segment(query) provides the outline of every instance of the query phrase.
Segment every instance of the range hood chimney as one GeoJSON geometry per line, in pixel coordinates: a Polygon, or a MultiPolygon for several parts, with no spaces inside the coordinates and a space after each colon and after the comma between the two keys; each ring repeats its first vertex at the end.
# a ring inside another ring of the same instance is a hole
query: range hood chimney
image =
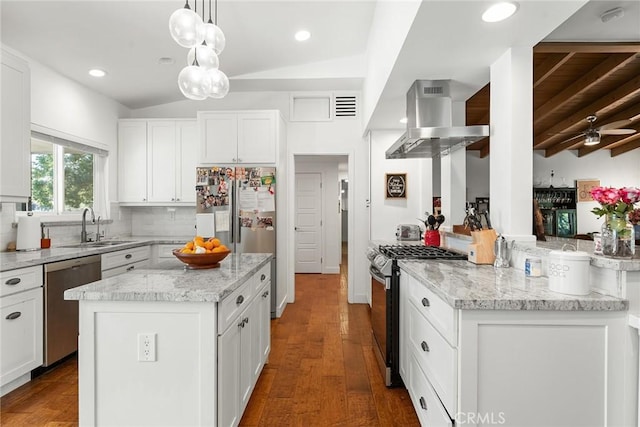
{"type": "Polygon", "coordinates": [[[489,125],[465,126],[452,127],[452,101],[450,97],[450,80],[416,80],[407,93],[407,130],[385,153],[386,159],[409,158],[429,158],[461,148],[489,136],[489,125]]]}

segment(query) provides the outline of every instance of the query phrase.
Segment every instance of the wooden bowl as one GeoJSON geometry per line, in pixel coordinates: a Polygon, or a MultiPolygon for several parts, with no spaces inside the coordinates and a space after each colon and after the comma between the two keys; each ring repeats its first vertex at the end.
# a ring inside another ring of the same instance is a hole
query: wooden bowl
{"type": "Polygon", "coordinates": [[[181,253],[179,249],[174,249],[172,252],[174,256],[184,263],[185,263],[187,268],[192,269],[199,269],[216,268],[220,267],[220,263],[231,251],[213,253],[195,254],[189,254],[181,253]]]}

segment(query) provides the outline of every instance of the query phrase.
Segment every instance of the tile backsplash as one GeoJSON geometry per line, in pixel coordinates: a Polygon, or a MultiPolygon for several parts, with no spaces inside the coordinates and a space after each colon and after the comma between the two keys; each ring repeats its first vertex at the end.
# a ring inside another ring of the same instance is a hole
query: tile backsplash
{"type": "MultiPolygon", "coordinates": [[[[114,238],[130,236],[175,236],[179,237],[195,235],[195,207],[120,207],[117,203],[113,203],[110,207],[112,222],[106,224],[102,224],[100,229],[104,230],[106,238],[114,238]]],[[[17,228],[11,227],[15,221],[16,207],[15,203],[0,203],[0,251],[5,251],[8,243],[17,240],[17,228]]],[[[76,221],[68,225],[58,225],[47,227],[53,246],[80,241],[81,226],[76,221]]],[[[95,235],[98,227],[94,224],[88,224],[87,229],[89,236],[95,235]]]]}

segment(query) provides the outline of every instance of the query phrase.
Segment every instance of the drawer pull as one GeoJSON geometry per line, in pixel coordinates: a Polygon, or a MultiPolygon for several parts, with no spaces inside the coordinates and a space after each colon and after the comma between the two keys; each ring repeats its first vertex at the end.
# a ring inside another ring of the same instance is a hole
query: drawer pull
{"type": "Polygon", "coordinates": [[[238,325],[238,327],[244,328],[245,324],[244,318],[238,325]]]}
{"type": "Polygon", "coordinates": [[[423,351],[428,352],[430,351],[430,349],[428,345],[425,341],[422,341],[421,343],[421,347],[423,351]]]}
{"type": "Polygon", "coordinates": [[[264,274],[262,274],[260,278],[261,281],[264,281],[266,279],[266,275],[264,274]]]}
{"type": "Polygon", "coordinates": [[[424,307],[428,307],[430,306],[430,302],[427,298],[423,298],[421,302],[424,307]]]}
{"type": "Polygon", "coordinates": [[[125,257],[126,259],[130,259],[132,258],[132,254],[126,254],[125,257]]]}
{"type": "Polygon", "coordinates": [[[239,305],[243,303],[244,302],[244,298],[243,295],[239,295],[236,300],[236,304],[239,305]]]}
{"type": "Polygon", "coordinates": [[[265,291],[262,295],[263,298],[267,298],[269,295],[269,291],[265,291]]]}
{"type": "Polygon", "coordinates": [[[425,401],[424,397],[420,397],[419,401],[422,409],[427,410],[426,399],[425,401]]]}
{"type": "Polygon", "coordinates": [[[8,285],[16,285],[20,283],[21,281],[21,279],[16,277],[17,278],[12,278],[6,281],[5,284],[8,285]]]}
{"type": "Polygon", "coordinates": [[[250,318],[246,317],[243,319],[243,323],[247,324],[248,322],[249,324],[249,319],[250,318]]]}
{"type": "Polygon", "coordinates": [[[19,318],[21,316],[21,312],[13,312],[6,316],[7,321],[8,320],[13,320],[19,318]]]}
{"type": "Polygon", "coordinates": [[[129,266],[126,270],[126,271],[130,271],[134,270],[135,266],[131,265],[133,266],[129,266]]]}

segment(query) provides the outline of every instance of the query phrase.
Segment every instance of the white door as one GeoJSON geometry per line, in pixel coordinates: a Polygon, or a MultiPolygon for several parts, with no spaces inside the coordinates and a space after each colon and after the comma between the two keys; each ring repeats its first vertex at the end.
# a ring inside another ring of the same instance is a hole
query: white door
{"type": "Polygon", "coordinates": [[[321,249],[322,245],[321,230],[321,214],[322,182],[320,173],[296,173],[295,186],[295,244],[296,252],[295,273],[321,273],[321,249]]]}

